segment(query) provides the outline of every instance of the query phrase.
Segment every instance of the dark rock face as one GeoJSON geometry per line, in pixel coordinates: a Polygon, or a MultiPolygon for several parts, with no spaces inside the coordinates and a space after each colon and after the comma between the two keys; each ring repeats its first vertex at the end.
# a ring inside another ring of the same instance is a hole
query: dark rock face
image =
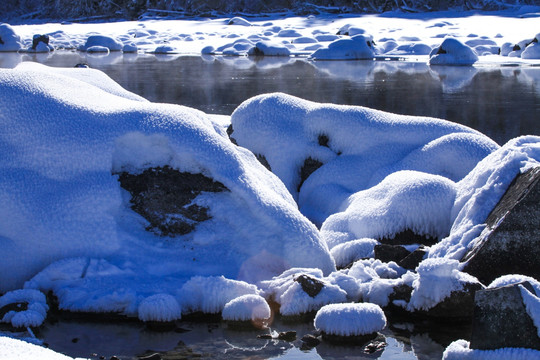
{"type": "Polygon", "coordinates": [[[26,311],[28,308],[28,303],[26,302],[19,302],[17,303],[11,303],[4,306],[0,308],[0,319],[2,319],[8,312],[13,311],[17,312],[26,311]]]}
{"type": "Polygon", "coordinates": [[[419,235],[415,233],[411,229],[407,229],[397,234],[392,238],[385,238],[379,239],[380,243],[384,244],[393,245],[406,245],[419,244],[427,246],[434,245],[439,240],[425,235],[419,235]]]}
{"type": "Polygon", "coordinates": [[[519,274],[526,275],[539,279],[540,276],[540,166],[517,176],[499,202],[489,215],[486,221],[487,227],[492,231],[479,244],[464,256],[461,262],[466,262],[464,270],[477,278],[486,285],[504,274],[519,274]]]}
{"type": "Polygon", "coordinates": [[[325,147],[329,147],[329,139],[327,135],[323,134],[322,134],[318,136],[318,144],[321,146],[325,147]]]}
{"type": "Polygon", "coordinates": [[[300,182],[297,189],[299,192],[302,185],[309,176],[324,164],[320,161],[310,157],[305,160],[303,165],[300,171],[300,182]]]}
{"type": "Polygon", "coordinates": [[[232,124],[231,124],[227,127],[226,132],[230,140],[234,145],[238,145],[236,139],[233,138],[232,135],[234,131],[232,124]]]}
{"type": "Polygon", "coordinates": [[[202,192],[219,192],[228,190],[225,186],[204,175],[178,171],[167,166],[155,168],[150,168],[136,175],[125,172],[119,174],[119,181],[122,187],[131,193],[132,197],[130,201],[132,209],[148,220],[150,224],[146,230],[153,231],[162,236],[168,236],[183,235],[193,231],[198,223],[212,218],[208,213],[208,208],[191,203],[202,192]]]}
{"type": "Polygon", "coordinates": [[[427,252],[425,248],[426,247],[421,246],[415,250],[411,253],[396,263],[403,268],[409,270],[414,270],[424,258],[427,252]]]}
{"type": "Polygon", "coordinates": [[[375,259],[379,259],[383,262],[388,262],[393,261],[397,263],[398,262],[406,257],[411,254],[408,250],[401,246],[397,245],[379,244],[374,247],[374,255],[375,259]]]}
{"type": "Polygon", "coordinates": [[[271,167],[269,163],[264,155],[257,154],[255,155],[258,161],[270,171],[271,171],[271,167]]]}
{"type": "Polygon", "coordinates": [[[303,291],[307,293],[312,298],[318,295],[324,286],[324,284],[320,281],[315,278],[309,276],[305,274],[301,274],[293,280],[297,282],[302,286],[303,291]]]}
{"type": "Polygon", "coordinates": [[[464,320],[472,318],[474,307],[474,296],[476,291],[484,289],[480,283],[465,283],[461,291],[454,291],[444,300],[426,312],[427,317],[450,320],[464,320]]]}
{"type": "MultiPolygon", "coordinates": [[[[509,347],[516,348],[530,348],[540,350],[540,342],[535,325],[526,310],[518,284],[498,288],[488,289],[476,292],[475,299],[472,334],[470,344],[471,349],[491,350],[495,349],[509,347]]],[[[528,282],[520,283],[534,293],[531,286],[528,282]]]]}
{"type": "Polygon", "coordinates": [[[0,44],[4,45],[5,44],[1,37],[0,38],[0,44]]]}
{"type": "Polygon", "coordinates": [[[39,43],[42,42],[47,45],[49,44],[49,36],[47,35],[41,35],[37,34],[33,36],[33,41],[31,49],[35,50],[39,43]]]}

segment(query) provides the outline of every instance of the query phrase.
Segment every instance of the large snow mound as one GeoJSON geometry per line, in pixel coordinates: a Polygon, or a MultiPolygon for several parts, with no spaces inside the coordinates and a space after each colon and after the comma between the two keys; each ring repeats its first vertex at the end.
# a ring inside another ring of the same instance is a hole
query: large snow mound
{"type": "Polygon", "coordinates": [[[20,340],[15,339],[3,336],[0,336],[0,358],[12,360],[26,360],[30,359],[51,360],[74,360],[70,357],[56,352],[52,350],[20,340]]]}
{"type": "Polygon", "coordinates": [[[294,197],[298,199],[300,210],[318,226],[330,215],[339,211],[343,201],[353,194],[376,185],[391,173],[401,170],[414,170],[443,176],[453,181],[459,181],[483,158],[499,147],[489,138],[467,127],[441,119],[393,114],[363,107],[316,103],[281,93],[259,95],[246,101],[236,109],[231,118],[233,130],[232,136],[240,145],[249,149],[256,154],[264,156],[271,169],[284,183],[294,197]]]}
{"type": "MultiPolygon", "coordinates": [[[[176,283],[176,288],[195,275],[219,275],[253,282],[277,275],[292,266],[319,267],[326,275],[334,270],[334,263],[316,228],[298,212],[296,203],[278,178],[266,170],[251,153],[230,143],[222,126],[200,111],[175,105],[150,103],[113,85],[113,81],[95,71],[84,74],[85,69],[54,70],[37,64],[26,64],[18,68],[0,71],[0,150],[3,155],[0,160],[0,244],[5,259],[0,264],[0,293],[17,288],[49,264],[61,259],[74,258],[73,262],[62,263],[66,271],[74,271],[56,278],[57,272],[51,270],[34,282],[60,291],[62,280],[74,288],[86,289],[94,302],[102,295],[120,292],[125,279],[130,312],[135,313],[141,299],[162,292],[158,288],[166,282],[176,283]],[[228,191],[201,194],[193,201],[210,209],[210,219],[200,223],[194,232],[173,238],[160,236],[144,230],[148,222],[129,208],[129,194],[120,187],[117,175],[112,175],[113,165],[118,169],[137,171],[165,165],[178,171],[204,175],[220,182],[228,191]],[[150,152],[143,163],[127,150],[136,148],[138,143],[150,152]]],[[[74,306],[84,308],[84,301],[73,301],[74,306]]]]}

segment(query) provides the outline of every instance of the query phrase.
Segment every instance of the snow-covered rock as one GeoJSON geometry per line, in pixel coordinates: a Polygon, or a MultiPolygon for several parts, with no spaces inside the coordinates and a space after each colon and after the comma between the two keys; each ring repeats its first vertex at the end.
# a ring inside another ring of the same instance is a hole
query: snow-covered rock
{"type": "Polygon", "coordinates": [[[90,35],[86,40],[85,44],[80,46],[79,49],[81,51],[88,51],[89,48],[96,46],[103,47],[109,49],[109,51],[121,51],[123,48],[123,44],[119,41],[111,36],[101,35],[90,35]]]}
{"type": "Polygon", "coordinates": [[[255,44],[255,46],[250,49],[247,54],[257,56],[283,56],[285,57],[290,56],[291,52],[285,45],[277,44],[265,41],[260,41],[255,44]]]}
{"type": "Polygon", "coordinates": [[[138,307],[138,318],[141,320],[146,322],[150,321],[155,322],[170,322],[181,318],[181,314],[182,312],[177,300],[172,295],[160,293],[150,296],[141,301],[138,307]]]}
{"type": "Polygon", "coordinates": [[[268,320],[271,316],[271,311],[269,306],[265,299],[259,295],[253,294],[247,294],[234,299],[229,302],[223,307],[222,318],[229,321],[252,321],[257,323],[268,320]]]}
{"type": "Polygon", "coordinates": [[[0,297],[0,322],[9,323],[14,327],[18,328],[23,327],[36,327],[41,326],[47,316],[48,307],[45,295],[40,291],[29,289],[22,289],[5,293],[4,295],[0,297]]]}
{"type": "MultiPolygon", "coordinates": [[[[150,103],[124,90],[98,70],[49,68],[27,63],[15,69],[0,71],[1,132],[0,147],[5,156],[0,161],[0,198],[3,204],[0,219],[0,240],[5,259],[0,264],[0,292],[15,289],[54,261],[82,256],[99,262],[106,255],[108,267],[116,269],[112,274],[97,269],[90,272],[84,261],[64,280],[56,278],[52,271],[34,285],[45,284],[59,293],[72,290],[73,297],[79,292],[93,298],[88,307],[96,310],[109,308],[98,299],[112,299],[111,294],[117,293],[124,304],[120,310],[135,315],[140,299],[159,293],[171,293],[170,287],[180,288],[187,280],[196,275],[218,275],[255,282],[278,275],[292,266],[318,266],[326,275],[335,270],[334,263],[316,228],[299,213],[293,199],[279,179],[265,169],[250,152],[230,143],[223,128],[201,112],[180,106],[150,103]],[[146,231],[147,221],[129,208],[129,195],[121,188],[113,169],[129,169],[132,173],[163,165],[185,172],[203,174],[226,185],[228,192],[202,194],[195,201],[198,205],[211,208],[211,218],[198,226],[196,231],[183,237],[165,238],[146,231]],[[134,151],[140,144],[147,152],[140,158],[141,151],[134,151]],[[126,287],[117,287],[125,281],[126,287]],[[121,141],[127,138],[136,142],[121,141]]],[[[84,312],[85,301],[66,295],[67,304],[84,312]]]]}
{"type": "Polygon", "coordinates": [[[434,49],[430,55],[429,64],[432,65],[471,65],[478,61],[478,57],[472,48],[462,43],[458,40],[454,38],[446,38],[440,46],[434,49]]]}
{"type": "Polygon", "coordinates": [[[23,47],[20,36],[16,34],[14,29],[8,24],[4,23],[0,23],[0,52],[16,52],[22,49],[23,47]]]}
{"type": "Polygon", "coordinates": [[[355,336],[372,334],[382,330],[386,325],[386,318],[383,311],[378,305],[367,303],[350,303],[346,304],[332,304],[322,307],[317,313],[314,320],[314,325],[316,329],[322,331],[324,334],[342,336],[355,336]]]}
{"type": "Polygon", "coordinates": [[[525,48],[525,49],[521,54],[521,58],[526,59],[540,59],[540,43],[538,42],[533,42],[525,48]]]}
{"type": "Polygon", "coordinates": [[[344,39],[339,39],[332,42],[326,47],[318,49],[310,57],[311,59],[316,60],[370,60],[375,57],[376,51],[374,48],[372,38],[368,36],[361,35],[357,35],[350,38],[344,39]]]}

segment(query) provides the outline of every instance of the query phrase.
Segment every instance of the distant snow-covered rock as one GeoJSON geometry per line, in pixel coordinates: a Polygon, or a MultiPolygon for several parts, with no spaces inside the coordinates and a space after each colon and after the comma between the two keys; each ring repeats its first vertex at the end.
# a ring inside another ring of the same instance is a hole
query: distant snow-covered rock
{"type": "Polygon", "coordinates": [[[478,57],[472,48],[466,45],[454,38],[446,38],[441,45],[433,50],[430,55],[429,64],[432,65],[471,65],[478,61],[478,57]]]}
{"type": "Polygon", "coordinates": [[[339,39],[332,42],[326,47],[316,50],[310,57],[311,59],[316,60],[369,60],[373,59],[376,53],[376,49],[374,48],[372,38],[369,36],[361,35],[357,35],[350,38],[339,39]]]}
{"type": "Polygon", "coordinates": [[[79,49],[81,51],[88,51],[89,48],[96,46],[103,47],[109,49],[109,51],[121,51],[123,48],[123,44],[119,41],[111,36],[101,35],[90,35],[86,40],[85,44],[80,46],[79,49]]]}
{"type": "Polygon", "coordinates": [[[16,52],[22,49],[23,47],[20,36],[16,34],[14,29],[8,24],[4,23],[0,23],[0,52],[16,52]]]}

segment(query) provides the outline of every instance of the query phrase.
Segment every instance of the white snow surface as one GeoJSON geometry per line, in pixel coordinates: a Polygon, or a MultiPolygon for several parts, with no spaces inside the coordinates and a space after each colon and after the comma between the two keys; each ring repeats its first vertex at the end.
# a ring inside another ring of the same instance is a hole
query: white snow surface
{"type": "Polygon", "coordinates": [[[470,343],[465,340],[456,340],[449,345],[445,350],[443,354],[443,360],[536,360],[540,359],[540,351],[532,349],[520,348],[502,348],[494,350],[482,350],[470,349],[470,343]]]}
{"type": "Polygon", "coordinates": [[[537,280],[529,276],[522,275],[518,274],[508,274],[499,277],[491,282],[486,288],[494,288],[506,286],[515,284],[526,281],[534,288],[536,295],[540,295],[540,281],[537,280]]]}
{"type": "Polygon", "coordinates": [[[238,297],[232,300],[225,305],[222,313],[222,317],[224,320],[235,321],[245,321],[266,320],[271,317],[271,310],[267,302],[262,296],[254,294],[249,294],[238,297]]]}
{"type": "Polygon", "coordinates": [[[300,210],[317,225],[321,225],[328,216],[341,210],[342,203],[352,194],[376,185],[391,173],[401,170],[414,170],[447,177],[453,181],[459,181],[482,159],[499,147],[491,139],[467,127],[440,119],[399,115],[361,107],[317,103],[280,93],[274,93],[257,96],[242,103],[232,114],[231,120],[234,131],[231,135],[240,145],[249,149],[254,153],[265,156],[273,171],[284,183],[294,197],[298,199],[300,210]],[[300,170],[308,157],[323,163],[302,185],[299,192],[300,170]],[[328,146],[320,145],[320,139],[324,134],[328,139],[328,146]]]}
{"type": "Polygon", "coordinates": [[[386,318],[384,312],[378,305],[369,303],[345,303],[341,304],[332,304],[322,307],[317,313],[314,320],[314,325],[316,329],[330,335],[349,336],[366,335],[380,331],[386,326],[386,318]]]}
{"type": "MultiPolygon", "coordinates": [[[[0,70],[1,115],[0,150],[4,155],[0,161],[0,199],[3,205],[0,211],[0,241],[5,257],[0,266],[0,292],[15,289],[54,261],[82,256],[87,259],[75,267],[67,266],[64,270],[74,270],[77,275],[64,280],[93,296],[83,301],[73,299],[64,303],[83,311],[87,300],[93,309],[101,309],[100,296],[109,297],[122,291],[116,285],[126,280],[123,309],[134,314],[141,299],[156,294],[161,283],[172,282],[179,287],[194,275],[220,275],[254,282],[277,275],[292,266],[318,266],[327,275],[335,269],[333,261],[316,228],[299,213],[293,199],[279,179],[265,169],[251,153],[230,143],[222,126],[200,111],[175,105],[153,104],[125,91],[103,74],[85,69],[53,69],[29,63],[14,69],[0,70]],[[141,167],[162,166],[167,156],[171,167],[179,170],[205,174],[224,184],[231,191],[201,194],[195,201],[211,208],[212,219],[199,225],[193,233],[172,239],[159,237],[144,230],[145,220],[131,210],[117,179],[110,171],[117,169],[142,170],[141,167]],[[86,264],[100,264],[103,257],[107,257],[106,266],[116,270],[112,273],[85,268],[86,264]],[[129,141],[139,141],[145,151],[156,151],[139,158],[141,151],[131,152],[137,146],[129,141]],[[80,274],[94,274],[86,278],[80,274]]],[[[41,277],[33,283],[60,290],[61,286],[50,286],[54,279],[41,277]]]]}
{"type": "Polygon", "coordinates": [[[0,336],[0,358],[6,360],[26,360],[30,359],[51,360],[73,360],[73,358],[53,351],[54,350],[49,349],[23,341],[4,336],[0,336]]]}
{"type": "Polygon", "coordinates": [[[458,291],[462,289],[465,283],[480,283],[476,278],[466,273],[460,271],[460,263],[456,260],[444,258],[432,258],[423,260],[418,266],[416,270],[419,276],[412,284],[413,289],[409,303],[407,307],[408,311],[421,310],[428,310],[442,301],[454,291],[458,291]]]}
{"type": "Polygon", "coordinates": [[[5,293],[4,295],[0,297],[0,308],[10,304],[25,303],[27,304],[26,310],[16,311],[13,310],[6,313],[0,321],[0,322],[9,323],[16,328],[27,327],[36,327],[41,326],[47,316],[48,307],[45,295],[40,291],[28,289],[20,289],[5,293]]]}
{"type": "Polygon", "coordinates": [[[511,140],[502,147],[485,158],[464,178],[457,183],[457,193],[455,202],[452,209],[452,226],[449,236],[443,239],[430,249],[428,256],[432,258],[437,257],[446,257],[454,259],[461,259],[465,253],[481,241],[491,230],[486,228],[485,221],[517,174],[536,166],[540,166],[540,137],[534,136],[524,136],[511,140]]]}

